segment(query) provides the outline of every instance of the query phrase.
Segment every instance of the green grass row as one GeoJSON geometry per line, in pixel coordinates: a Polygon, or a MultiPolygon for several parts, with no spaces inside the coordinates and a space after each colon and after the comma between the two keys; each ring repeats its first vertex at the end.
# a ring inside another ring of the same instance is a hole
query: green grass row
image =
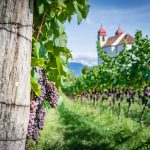
{"type": "Polygon", "coordinates": [[[35,145],[32,141],[29,144],[29,150],[150,150],[150,127],[147,127],[136,122],[129,118],[128,119],[122,114],[121,118],[118,121],[118,116],[111,111],[105,108],[107,104],[104,104],[103,112],[98,105],[95,109],[92,104],[84,103],[82,106],[79,101],[75,102],[69,100],[63,96],[63,101],[60,106],[56,110],[52,109],[47,112],[47,116],[45,125],[45,129],[41,133],[41,135],[39,139],[39,143],[35,145]]]}

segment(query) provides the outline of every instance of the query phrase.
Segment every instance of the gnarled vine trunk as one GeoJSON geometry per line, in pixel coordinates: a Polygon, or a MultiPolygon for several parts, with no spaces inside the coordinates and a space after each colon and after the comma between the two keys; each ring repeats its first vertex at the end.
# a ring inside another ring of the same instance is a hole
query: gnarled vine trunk
{"type": "Polygon", "coordinates": [[[25,146],[27,127],[28,127],[29,113],[30,107],[29,109],[30,99],[30,62],[31,58],[32,36],[33,6],[33,0],[0,0],[0,150],[24,150],[25,146]]]}

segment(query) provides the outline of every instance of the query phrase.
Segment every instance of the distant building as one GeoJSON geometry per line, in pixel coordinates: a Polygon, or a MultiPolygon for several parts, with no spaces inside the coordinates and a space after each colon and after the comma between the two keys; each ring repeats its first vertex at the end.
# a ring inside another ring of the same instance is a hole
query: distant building
{"type": "MultiPolygon", "coordinates": [[[[114,56],[118,54],[122,51],[124,47],[124,43],[127,42],[126,48],[129,49],[131,48],[134,42],[134,38],[129,34],[126,33],[119,27],[114,36],[110,37],[107,37],[107,35],[106,30],[102,27],[101,27],[98,33],[98,40],[100,41],[100,45],[104,52],[108,54],[110,56],[114,56]]],[[[102,61],[99,57],[98,59],[98,63],[99,65],[102,61]]]]}

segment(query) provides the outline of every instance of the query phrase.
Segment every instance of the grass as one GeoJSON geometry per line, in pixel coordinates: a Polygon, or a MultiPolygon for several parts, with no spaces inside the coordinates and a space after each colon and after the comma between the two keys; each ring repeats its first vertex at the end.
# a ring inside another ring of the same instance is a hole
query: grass
{"type": "Polygon", "coordinates": [[[56,110],[52,109],[47,112],[47,116],[45,125],[45,129],[41,133],[41,135],[39,139],[39,143],[35,145],[34,142],[30,141],[29,146],[29,150],[150,150],[150,127],[142,126],[138,123],[129,118],[127,119],[123,114],[119,121],[116,114],[112,114],[112,112],[104,107],[104,111],[100,111],[99,107],[95,108],[89,104],[85,104],[81,105],[80,102],[74,102],[69,100],[65,97],[62,103],[56,110]]]}

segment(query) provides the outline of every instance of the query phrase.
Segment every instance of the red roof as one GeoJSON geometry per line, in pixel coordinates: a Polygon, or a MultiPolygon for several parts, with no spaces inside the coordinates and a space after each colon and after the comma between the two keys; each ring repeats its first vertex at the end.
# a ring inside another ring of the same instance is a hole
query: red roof
{"type": "MultiPolygon", "coordinates": [[[[117,45],[121,45],[125,43],[126,41],[127,43],[128,44],[133,44],[134,43],[134,39],[130,34],[126,34],[123,38],[117,45]]],[[[116,35],[112,37],[110,37],[106,40],[108,41],[101,47],[103,48],[111,46],[120,36],[121,34],[120,35],[116,35]]]]}
{"type": "Polygon", "coordinates": [[[112,44],[117,40],[120,35],[114,35],[116,36],[109,37],[107,40],[106,45],[105,43],[102,47],[104,48],[105,47],[111,46],[111,44],[112,44]]]}
{"type": "Polygon", "coordinates": [[[115,34],[115,35],[119,35],[123,33],[123,30],[119,27],[115,34]]]}
{"type": "Polygon", "coordinates": [[[106,31],[102,26],[99,31],[99,36],[106,36],[106,31]]]}
{"type": "Polygon", "coordinates": [[[126,41],[127,43],[128,44],[133,44],[134,43],[134,39],[130,34],[126,34],[124,38],[120,41],[118,45],[121,45],[125,43],[126,41]]]}

